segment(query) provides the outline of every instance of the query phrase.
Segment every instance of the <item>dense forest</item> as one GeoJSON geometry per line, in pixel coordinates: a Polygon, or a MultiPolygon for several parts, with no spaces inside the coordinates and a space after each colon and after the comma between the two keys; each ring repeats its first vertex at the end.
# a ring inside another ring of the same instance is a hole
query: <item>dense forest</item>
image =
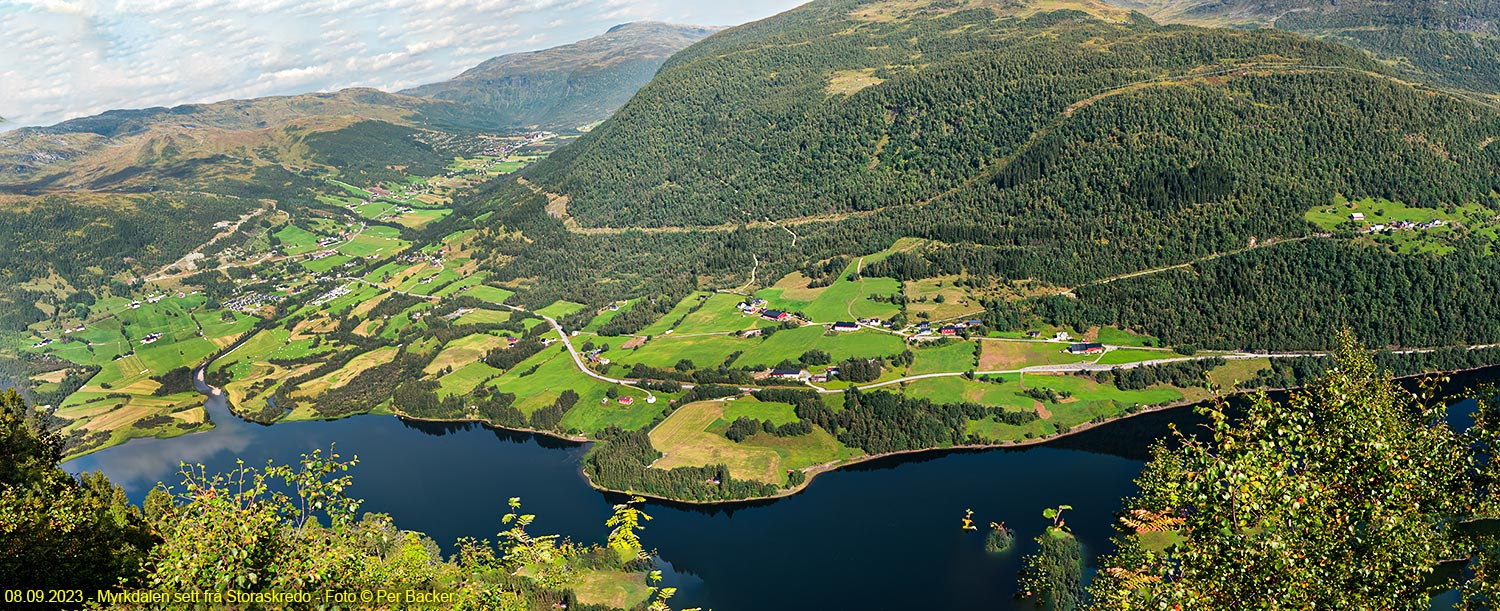
{"type": "Polygon", "coordinates": [[[1488,94],[1500,93],[1500,44],[1494,37],[1500,30],[1500,4],[1492,0],[1341,0],[1333,3],[1326,0],[1112,0],[1116,5],[1144,11],[1158,20],[1194,23],[1242,23],[1269,26],[1345,43],[1365,50],[1411,77],[1437,85],[1488,94]]]}
{"type": "Polygon", "coordinates": [[[1478,245],[1450,255],[1396,255],[1379,248],[1331,240],[1311,240],[1260,249],[1175,270],[1077,289],[1078,298],[1054,297],[1039,302],[1038,311],[1046,320],[1067,325],[1109,324],[1145,330],[1169,345],[1196,344],[1203,347],[1260,350],[1320,349],[1328,337],[1347,327],[1375,346],[1433,347],[1491,343],[1500,337],[1500,308],[1493,299],[1475,298],[1500,290],[1500,258],[1484,254],[1478,245]]]}
{"type": "MultiPolygon", "coordinates": [[[[1488,166],[1471,167],[1401,140],[1414,132],[1448,143],[1451,155],[1483,155],[1476,144],[1495,131],[1493,117],[1383,79],[1383,68],[1356,50],[1278,32],[1162,27],[1147,22],[1111,23],[1067,11],[1020,19],[975,9],[889,22],[861,22],[847,15],[851,2],[821,2],[708,39],[679,55],[610,122],[527,173],[550,190],[571,195],[570,210],[583,224],[613,226],[702,225],[874,209],[925,202],[999,167],[999,176],[948,198],[961,210],[926,210],[907,223],[937,227],[956,218],[994,233],[995,216],[1027,201],[1031,215],[1053,214],[1059,206],[1085,222],[1108,222],[1103,228],[1133,234],[1152,216],[1191,214],[1182,233],[1201,229],[1234,230],[1241,237],[1286,232],[1287,217],[1256,218],[1245,202],[1283,209],[1288,183],[1314,185],[1325,191],[1380,192],[1407,184],[1395,170],[1429,178],[1427,202],[1489,194],[1488,166]],[[846,96],[825,91],[856,72],[873,85],[846,96]],[[1319,145],[1327,159],[1297,154],[1296,149],[1319,145]],[[1156,79],[1195,72],[1220,75],[1216,78],[1156,79]],[[1123,209],[1104,220],[1093,217],[1122,203],[1123,209]],[[1329,139],[1346,140],[1351,146],[1326,147],[1329,139]],[[621,163],[652,158],[652,164],[621,163]]],[[[1072,236],[1032,229],[1025,239],[1090,239],[1086,226],[1072,236]]],[[[1011,232],[1027,231],[1032,223],[1013,222],[1011,232]]],[[[1150,246],[1180,240],[1167,234],[1150,246]]]]}

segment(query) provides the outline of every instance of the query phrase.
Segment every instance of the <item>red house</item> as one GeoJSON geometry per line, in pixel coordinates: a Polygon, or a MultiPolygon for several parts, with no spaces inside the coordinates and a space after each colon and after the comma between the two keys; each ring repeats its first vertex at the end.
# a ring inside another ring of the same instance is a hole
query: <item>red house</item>
{"type": "Polygon", "coordinates": [[[770,309],[761,311],[761,317],[771,321],[782,322],[789,320],[791,316],[789,313],[777,310],[768,310],[770,309]]]}

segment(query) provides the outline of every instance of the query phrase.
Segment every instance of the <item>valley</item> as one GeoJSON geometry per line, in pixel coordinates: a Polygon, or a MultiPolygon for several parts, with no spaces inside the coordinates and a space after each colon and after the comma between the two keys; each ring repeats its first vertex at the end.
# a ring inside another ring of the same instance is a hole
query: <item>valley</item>
{"type": "Polygon", "coordinates": [[[1288,608],[1437,608],[1445,595],[1476,609],[1500,597],[1496,526],[1500,405],[1492,386],[1500,346],[1500,115],[1492,69],[1497,11],[1490,0],[1423,5],[1383,0],[817,0],[728,29],[636,21],[575,43],[487,59],[447,80],[391,92],[360,88],[106,113],[0,134],[0,389],[0,454],[25,457],[0,468],[0,574],[78,580],[48,560],[66,553],[11,541],[49,538],[60,511],[112,528],[98,551],[100,587],[199,590],[217,540],[243,589],[408,587],[430,595],[462,593],[472,608],[664,610],[680,585],[689,604],[742,608],[1236,608],[1271,592],[1288,608]],[[648,509],[664,516],[660,551],[638,537],[648,509]],[[364,458],[370,457],[372,488],[342,474],[364,458]]]}
{"type": "MultiPolygon", "coordinates": [[[[1191,35],[1223,55],[1214,62],[1125,63],[1069,82],[1035,109],[995,103],[959,113],[981,123],[1011,112],[1029,113],[1000,140],[970,147],[957,132],[930,142],[925,119],[890,117],[860,139],[827,143],[857,164],[799,182],[776,181],[732,147],[710,146],[714,160],[662,153],[658,136],[731,138],[744,124],[696,137],[677,131],[684,123],[647,116],[676,112],[658,90],[711,59],[699,47],[674,57],[616,119],[576,132],[439,130],[366,120],[279,146],[316,165],[269,167],[294,178],[241,214],[222,217],[150,272],[119,269],[100,289],[84,291],[77,272],[32,281],[13,307],[33,321],[0,333],[4,373],[62,424],[71,457],[145,437],[168,437],[212,428],[186,376],[201,363],[238,416],[264,423],[332,419],[367,413],[462,421],[600,442],[583,465],[594,486],[680,501],[712,502],[781,496],[803,489],[816,474],[874,457],[929,449],[1032,444],[1133,415],[1254,389],[1298,386],[1324,368],[1335,324],[1381,345],[1383,364],[1399,375],[1477,367],[1500,361],[1490,316],[1418,333],[1390,330],[1391,315],[1351,322],[1347,300],[1309,317],[1270,335],[1214,314],[1244,281],[1214,274],[1265,273],[1247,261],[1335,261],[1352,255],[1418,270],[1494,264],[1495,215],[1480,172],[1453,166],[1454,142],[1480,138],[1497,120],[1478,106],[1431,137],[1400,136],[1402,158],[1443,168],[1448,191],[1353,199],[1320,188],[1296,192],[1327,203],[1284,210],[1277,195],[1257,213],[1234,212],[1235,202],[1276,192],[1247,172],[1304,176],[1300,166],[1187,164],[1150,170],[1116,193],[1087,187],[1041,214],[1018,199],[1069,193],[1067,170],[1047,171],[1064,151],[1123,146],[1090,134],[1116,113],[1166,97],[1211,100],[1182,112],[1281,115],[1279,107],[1241,105],[1233,99],[1334,86],[1399,98],[1413,88],[1339,48],[1271,33],[1155,30],[1099,3],[1079,3],[1077,15],[984,7],[906,15],[918,5],[880,4],[845,15],[834,1],[800,9],[820,25],[808,32],[761,23],[711,38],[706,45],[745,45],[745,58],[779,51],[781,37],[836,30],[836,44],[951,37],[941,26],[998,20],[990,35],[1008,41],[1037,29],[1083,43],[1082,52],[1050,43],[1046,51],[1086,64],[1100,36],[1145,49],[1191,35]],[[632,176],[605,169],[617,150],[641,146],[702,198],[693,210],[679,207],[683,195],[632,176]],[[789,188],[838,193],[854,178],[868,180],[848,206],[800,199],[789,188]],[[1117,199],[1126,215],[1108,222],[1086,208],[1117,199]],[[1175,214],[1210,230],[1153,228],[1175,214]],[[877,197],[867,186],[892,180],[904,186],[877,197]],[[1278,47],[1291,56],[1268,62],[1264,48],[1278,47]],[[945,168],[916,177],[923,163],[945,168]]],[[[813,104],[827,121],[876,111],[942,70],[856,71],[830,66],[837,91],[801,91],[770,80],[755,86],[813,104]]],[[[1317,165],[1317,175],[1353,193],[1368,192],[1378,175],[1317,165]]],[[[1037,81],[1006,66],[1031,60],[996,50],[995,77],[1041,96],[1037,81]]],[[[1143,159],[1168,124],[1151,124],[1114,154],[1143,159]]],[[[1262,134],[1232,129],[1224,137],[1250,151],[1284,146],[1262,134]]],[[[1302,299],[1350,292],[1281,289],[1272,277],[1270,297],[1289,290],[1302,299]]],[[[1166,160],[1202,144],[1164,141],[1166,160]]],[[[1425,114],[1458,100],[1410,100],[1425,114]]],[[[955,55],[949,71],[975,61],[955,55]]],[[[790,143],[768,134],[772,151],[790,143]]],[[[1228,164],[1240,153],[1213,153],[1228,164]]]]}

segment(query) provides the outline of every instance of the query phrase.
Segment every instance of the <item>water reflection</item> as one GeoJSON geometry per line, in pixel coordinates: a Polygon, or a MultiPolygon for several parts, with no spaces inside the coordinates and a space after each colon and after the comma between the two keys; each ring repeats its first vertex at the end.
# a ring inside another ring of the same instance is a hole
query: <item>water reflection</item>
{"type": "MultiPolygon", "coordinates": [[[[1152,442],[1166,435],[1170,423],[1185,431],[1201,430],[1202,418],[1185,409],[1143,415],[1031,448],[930,453],[887,458],[819,476],[808,490],[788,498],[723,506],[651,503],[647,511],[654,516],[643,536],[669,564],[667,585],[682,588],[675,605],[718,610],[930,609],[947,610],[1028,608],[1013,600],[1015,577],[1023,556],[1046,523],[1041,510],[1064,502],[1076,508],[1068,520],[1091,554],[1107,552],[1120,499],[1136,492],[1134,483],[1152,442]],[[981,524],[1003,520],[1018,532],[1018,547],[1006,555],[985,554],[982,534],[959,530],[958,523],[968,508],[981,524]]],[[[390,513],[402,527],[426,532],[449,551],[459,537],[495,538],[508,497],[522,496],[527,512],[538,514],[535,532],[559,533],[579,541],[602,541],[607,533],[603,523],[620,497],[590,490],[578,470],[588,446],[468,423],[439,423],[373,416],[257,427],[232,416],[221,397],[206,402],[215,430],[168,440],[139,440],[65,463],[70,472],[99,470],[121,484],[137,503],[158,480],[172,482],[179,461],[205,464],[210,471],[229,471],[238,457],[248,464],[295,463],[298,455],[336,443],[340,455],[359,457],[350,494],[365,500],[364,510],[390,513]]]]}

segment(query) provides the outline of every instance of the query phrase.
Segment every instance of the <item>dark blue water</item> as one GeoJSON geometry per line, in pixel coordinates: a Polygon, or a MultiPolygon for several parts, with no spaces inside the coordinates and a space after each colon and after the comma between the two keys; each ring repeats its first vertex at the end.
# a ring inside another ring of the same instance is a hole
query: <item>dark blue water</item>
{"type": "MultiPolygon", "coordinates": [[[[1090,553],[1108,552],[1114,514],[1132,492],[1152,441],[1166,435],[1168,421],[1190,429],[1199,421],[1188,409],[1138,417],[1041,446],[1024,449],[920,455],[874,462],[819,476],[805,493],[776,501],[706,508],[654,503],[644,541],[670,563],[668,584],[682,589],[674,606],[740,610],[913,609],[951,610],[1029,608],[1013,600],[1016,572],[1031,540],[1046,524],[1043,508],[1066,503],[1076,508],[1064,516],[1090,553]],[[983,552],[983,532],[965,532],[958,527],[966,509],[973,509],[979,526],[1005,520],[1022,543],[1004,555],[983,552]]],[[[70,472],[102,471],[138,501],[159,481],[174,483],[178,461],[204,464],[212,471],[230,471],[239,457],[248,464],[295,463],[300,454],[335,444],[340,455],[359,458],[350,495],[366,500],[362,510],[389,513],[404,528],[425,532],[447,548],[460,536],[494,538],[508,497],[521,496],[527,512],[539,515],[534,533],[559,533],[587,543],[602,541],[607,531],[603,524],[617,498],[591,490],[581,478],[579,462],[587,447],[467,425],[407,422],[393,417],[365,416],[330,422],[288,423],[267,427],[240,421],[215,396],[208,403],[215,430],[168,440],[139,440],[65,463],[70,472]]]]}

